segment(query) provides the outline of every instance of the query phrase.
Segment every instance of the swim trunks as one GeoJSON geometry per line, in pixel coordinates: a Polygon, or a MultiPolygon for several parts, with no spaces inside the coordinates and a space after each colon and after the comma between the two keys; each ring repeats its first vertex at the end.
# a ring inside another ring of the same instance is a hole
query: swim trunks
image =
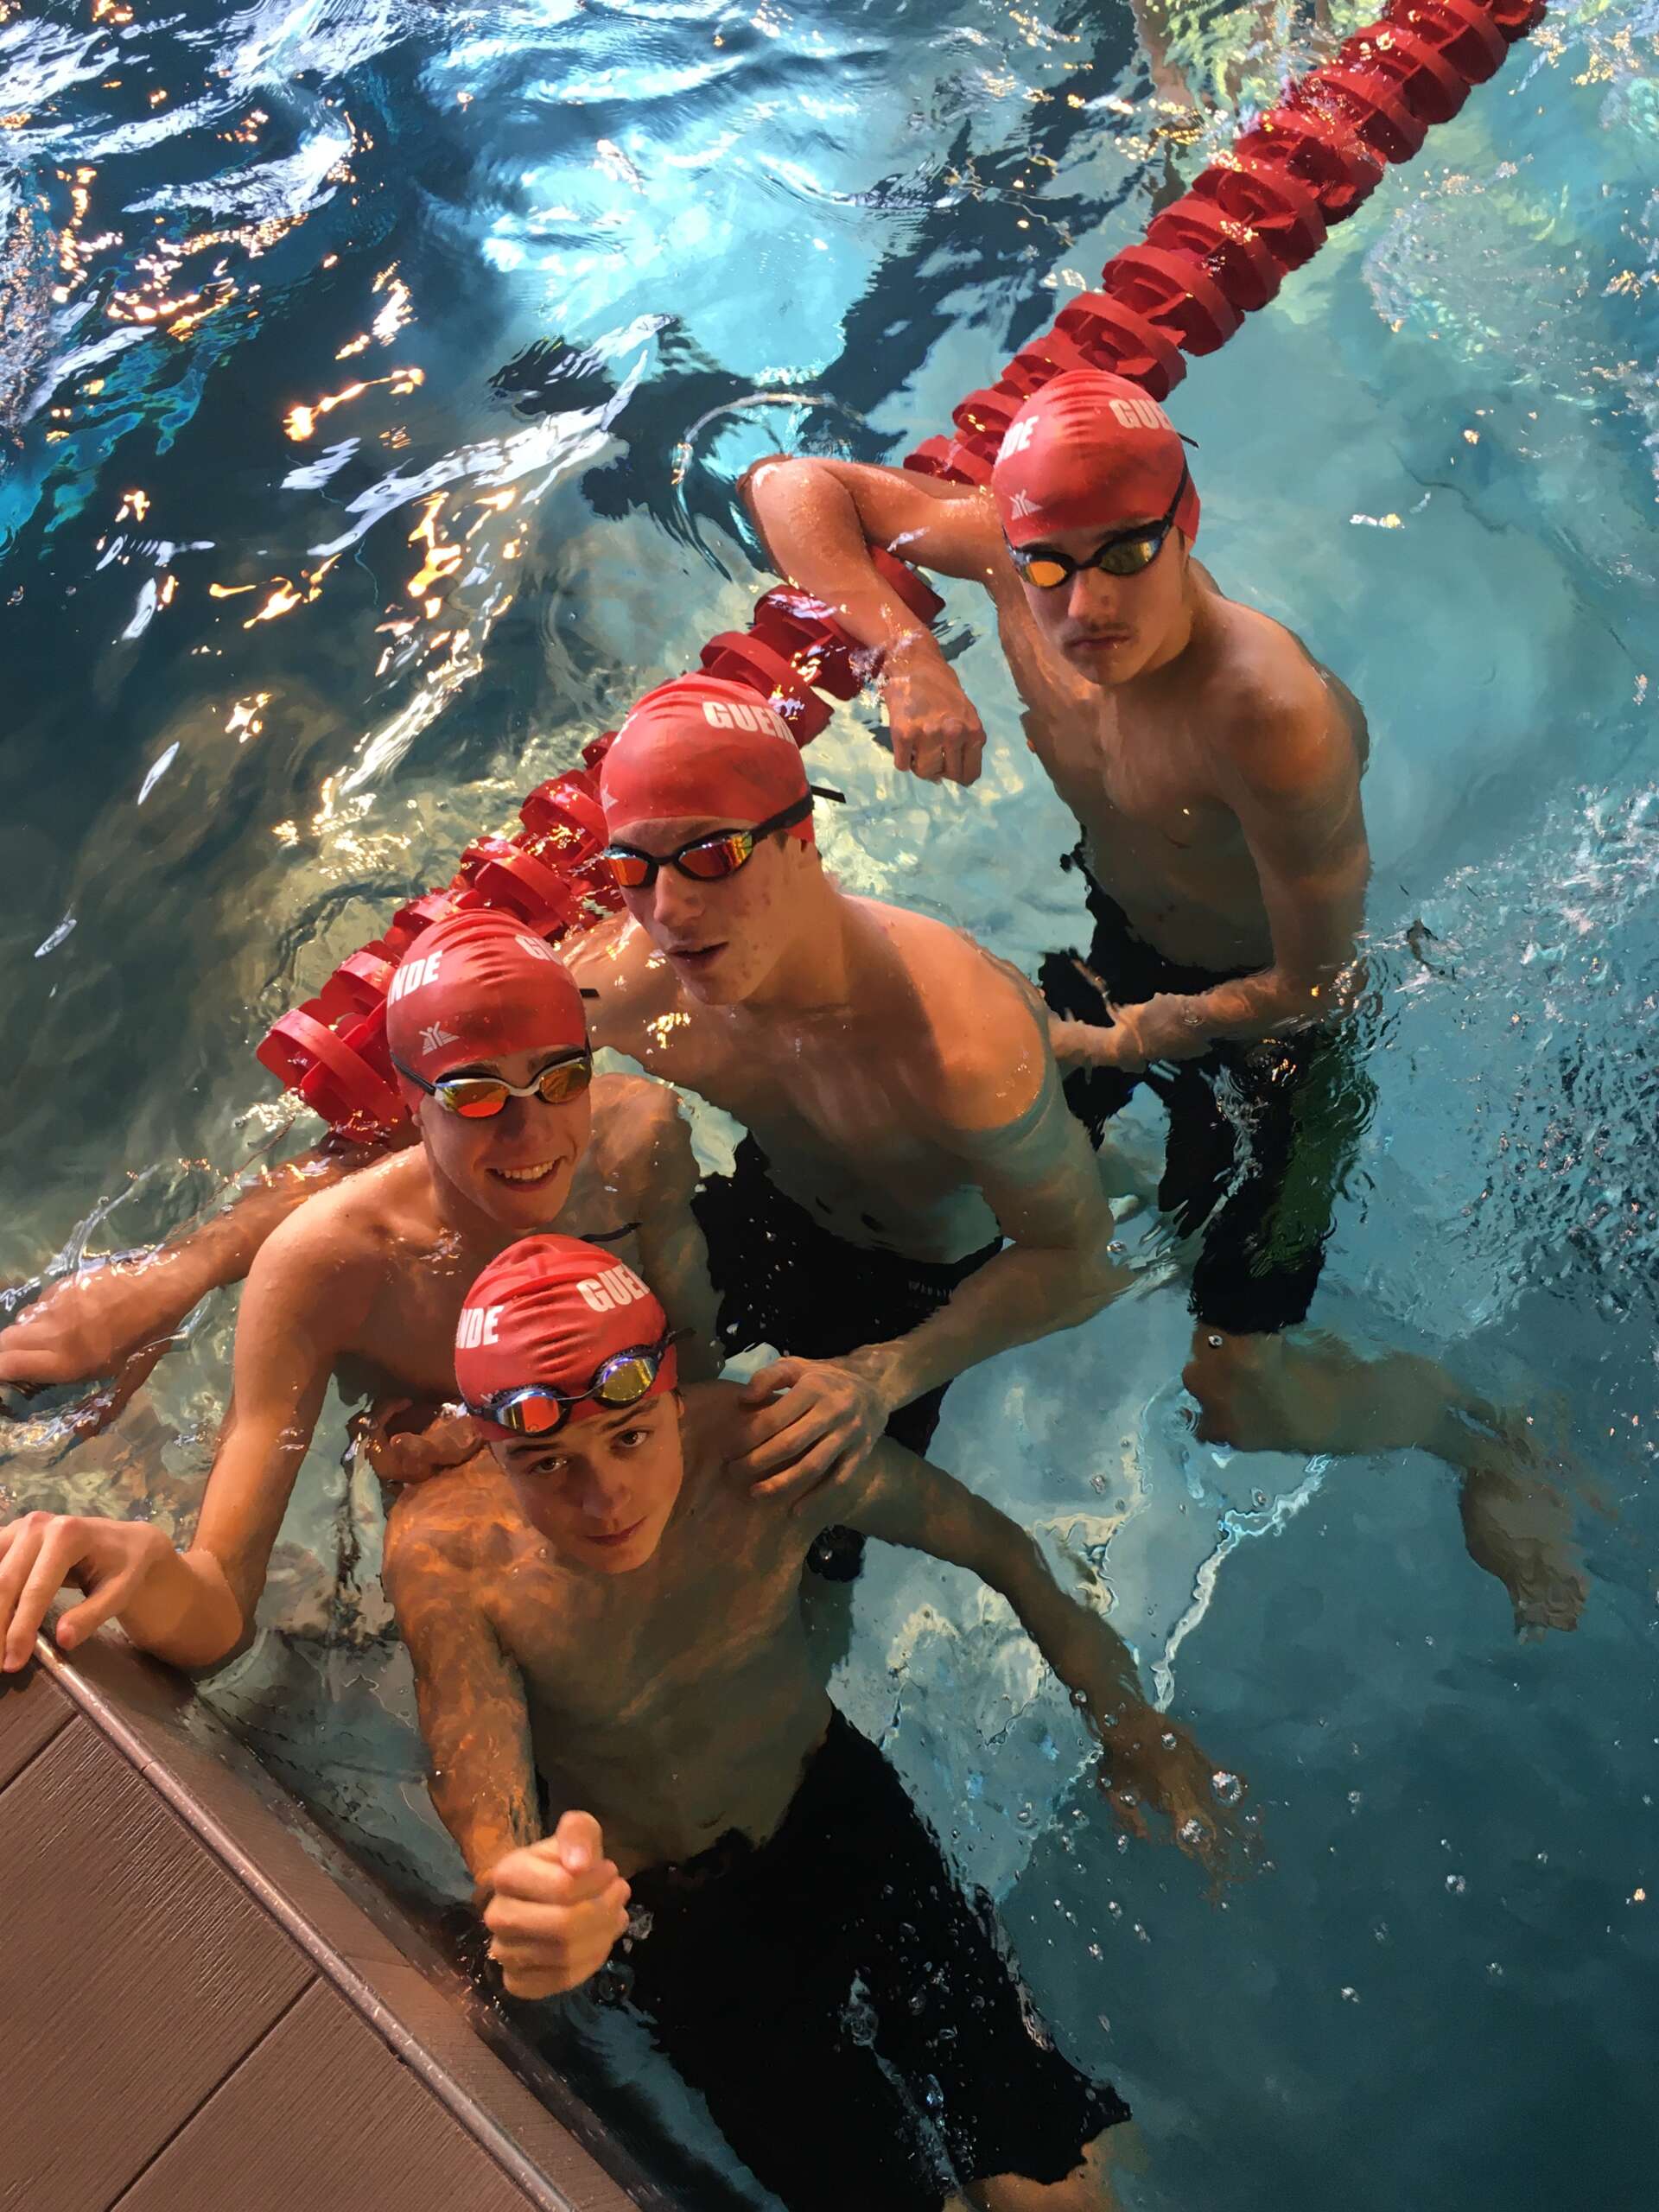
{"type": "MultiPolygon", "coordinates": [[[[801,1358],[832,1358],[909,1333],[944,1306],[963,1281],[997,1253],[1000,1239],[952,1263],[919,1262],[892,1251],[855,1245],[832,1233],[772,1181],[764,1153],[748,1136],[737,1147],[733,1174],[706,1178],[693,1204],[707,1243],[712,1281],[721,1300],[718,1330],[728,1355],[763,1344],[801,1358]]],[[[886,1433],[913,1451],[924,1453],[938,1424],[946,1385],[941,1385],[893,1413],[886,1433]]]]}
{"type": "Polygon", "coordinates": [[[760,1847],[734,1830],[691,1859],[632,1878],[632,1934],[615,1955],[611,1982],[651,2021],[657,2042],[756,2177],[794,2212],[935,2212],[947,2195],[974,2180],[1008,2173],[1053,2183],[1074,2170],[1094,2137],[1130,2114],[1110,2088],[1090,2082],[1054,2049],[1013,1965],[988,1897],[967,1893],[887,1758],[837,1713],[775,1835],[760,1847]]]}
{"type": "MultiPolygon", "coordinates": [[[[1205,1230],[1189,1302],[1197,1319],[1230,1334],[1274,1333],[1305,1319],[1323,1267],[1333,1210],[1375,1104],[1375,1090],[1362,1067],[1351,1024],[1249,1044],[1218,1043],[1200,1058],[1132,1073],[1109,1068],[1076,1068],[1064,1082],[1067,1103],[1099,1145],[1105,1125],[1144,1081],[1166,1107],[1171,1120],[1159,1205],[1185,1236],[1205,1230]]],[[[1161,993],[1191,995],[1250,972],[1245,969],[1213,971],[1173,963],[1135,933],[1126,913],[1092,876],[1077,852],[1062,863],[1084,868],[1096,931],[1087,960],[1113,1001],[1132,1006],[1161,993]]],[[[1049,1007],[1063,1016],[1098,1023],[1105,1014],[1099,994],[1078,971],[1072,953],[1047,955],[1038,980],[1049,1007]]]]}

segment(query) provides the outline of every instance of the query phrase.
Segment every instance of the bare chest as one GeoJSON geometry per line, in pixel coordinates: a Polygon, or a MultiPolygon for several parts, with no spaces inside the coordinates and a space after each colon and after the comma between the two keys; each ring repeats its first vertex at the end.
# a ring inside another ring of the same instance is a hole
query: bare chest
{"type": "Polygon", "coordinates": [[[889,1036],[874,1041],[851,1019],[803,1026],[778,1022],[693,1022],[639,1055],[649,1071],[682,1085],[741,1123],[768,1152],[856,1164],[879,1175],[880,1161],[906,1149],[913,1122],[901,1040],[889,1036]]]}
{"type": "Polygon", "coordinates": [[[678,1529],[645,1567],[615,1578],[570,1573],[542,1548],[528,1546],[496,1586],[493,1611],[499,1635],[525,1676],[538,1738],[556,1749],[556,1764],[632,1764],[668,1746],[705,1738],[734,1722],[744,1726],[756,1676],[779,1683],[790,1674],[790,1652],[799,1642],[799,1548],[776,1542],[770,1522],[782,1519],[751,1508],[742,1518],[764,1528],[747,1533],[728,1515],[678,1529]]]}

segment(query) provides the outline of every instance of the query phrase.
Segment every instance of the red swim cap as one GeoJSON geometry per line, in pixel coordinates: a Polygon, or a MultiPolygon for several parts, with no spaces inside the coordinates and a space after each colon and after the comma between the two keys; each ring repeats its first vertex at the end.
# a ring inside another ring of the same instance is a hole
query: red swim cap
{"type": "MultiPolygon", "coordinates": [[[[685,675],[645,695],[625,721],[601,765],[601,795],[608,830],[656,819],[711,819],[744,828],[766,819],[809,795],[802,754],[779,715],[753,690],[731,680],[685,675]]],[[[810,844],[814,840],[810,816],[786,833],[810,844]]]]}
{"type": "MultiPolygon", "coordinates": [[[[1107,372],[1081,370],[1064,372],[1039,388],[1015,414],[1002,440],[990,482],[1008,543],[1020,548],[1068,531],[1098,530],[1103,534],[1160,518],[1167,512],[1185,465],[1182,443],[1163,409],[1136,385],[1107,372]]],[[[1198,494],[1189,482],[1173,520],[1190,544],[1200,522],[1198,494]]]]}
{"type": "MultiPolygon", "coordinates": [[[[479,910],[459,913],[434,925],[419,938],[393,974],[386,1001],[386,1034],[391,1054],[430,1082],[454,1069],[482,1060],[497,1061],[520,1053],[581,1046],[588,1039],[581,993],[550,946],[524,923],[499,911],[479,910]]],[[[398,1084],[413,1111],[423,1093],[400,1076],[398,1084]]]]}
{"type": "MultiPolygon", "coordinates": [[[[661,1304],[634,1272],[602,1249],[569,1236],[545,1234],[525,1238],[507,1248],[474,1282],[461,1312],[456,1336],[455,1374],[461,1396],[474,1408],[508,1391],[541,1383],[563,1394],[587,1390],[604,1363],[620,1353],[659,1344],[669,1331],[661,1304]]],[[[636,1404],[676,1387],[677,1359],[670,1345],[651,1387],[636,1404]]],[[[571,1421],[613,1410],[589,1399],[569,1408],[571,1421]]],[[[498,1434],[512,1433],[486,1422],[498,1434]]]]}

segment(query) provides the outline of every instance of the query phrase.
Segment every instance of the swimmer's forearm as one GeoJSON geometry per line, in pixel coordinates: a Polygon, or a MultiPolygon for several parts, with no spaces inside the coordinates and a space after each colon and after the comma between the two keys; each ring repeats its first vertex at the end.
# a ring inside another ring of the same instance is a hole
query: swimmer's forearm
{"type": "Polygon", "coordinates": [[[1109,1732],[1128,1713],[1141,1712],[1146,1702],[1134,1658],[1125,1642],[1098,1612],[1059,1588],[1034,1541],[1023,1532],[982,1577],[1002,1592],[1052,1672],[1098,1731],[1109,1732]]]}
{"type": "Polygon", "coordinates": [[[200,1669],[217,1666],[232,1655],[245,1638],[245,1618],[220,1562],[212,1554],[194,1548],[186,1553],[167,1552],[145,1576],[134,1597],[117,1617],[131,1643],[156,1657],[182,1669],[200,1669]]]}
{"type": "Polygon", "coordinates": [[[916,658],[943,657],[931,634],[882,580],[874,563],[855,495],[827,464],[801,460],[762,463],[745,480],[744,493],[775,564],[792,582],[824,603],[855,640],[882,656],[898,648],[916,658]]]}
{"type": "Polygon", "coordinates": [[[1006,1249],[963,1282],[945,1306],[906,1337],[866,1347],[846,1361],[872,1376],[889,1408],[896,1409],[999,1352],[1083,1324],[1129,1287],[1134,1278],[1096,1246],[1047,1248],[1014,1244],[1006,1249]]]}
{"type": "Polygon", "coordinates": [[[435,1808],[464,1859],[480,1903],[488,1896],[490,1872],[507,1853],[537,1841],[542,1833],[528,1725],[522,1692],[492,1679],[481,1683],[470,1681],[462,1653],[460,1678],[449,1685],[420,1685],[420,1708],[429,1757],[429,1789],[435,1808]]]}
{"type": "Polygon", "coordinates": [[[1190,1058],[1217,1043],[1254,1043],[1295,1031],[1344,1010],[1349,999],[1339,977],[1328,975],[1317,982],[1299,982],[1275,966],[1193,994],[1165,994],[1125,1012],[1147,1060],[1190,1058]]]}

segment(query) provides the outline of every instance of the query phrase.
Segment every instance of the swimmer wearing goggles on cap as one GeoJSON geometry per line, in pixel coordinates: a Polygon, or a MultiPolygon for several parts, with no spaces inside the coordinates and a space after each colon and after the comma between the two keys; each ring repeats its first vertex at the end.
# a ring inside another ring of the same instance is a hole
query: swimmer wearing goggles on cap
{"type": "Polygon", "coordinates": [[[1087,957],[1056,952],[1040,972],[1070,1103],[1095,1140],[1144,1080],[1171,1116],[1160,1205],[1199,1247],[1192,1283],[1192,1338],[1184,1379],[1200,1407],[1199,1435],[1236,1447],[1326,1453],[1422,1447],[1459,1469],[1470,1552],[1508,1587],[1522,1626],[1571,1625],[1583,1599],[1562,1499],[1531,1445],[1525,1414],[1495,1409],[1425,1357],[1356,1352],[1329,1337],[1296,1338],[1319,1281],[1337,1204],[1373,1104],[1351,1008],[1370,864],[1360,789],[1370,733],[1354,695],[1280,623],[1222,594],[1193,555],[1200,509],[1182,441],[1162,407],[1131,382],[1098,371],[1067,371],[1039,387],[1011,418],[987,490],[891,468],[817,459],[762,461],[744,480],[747,501],[775,564],[880,658],[895,764],[928,780],[976,781],[986,739],[980,718],[937,644],[872,565],[871,546],[988,589],[1033,749],[1081,830],[1074,855],[1095,929],[1087,957]]]}
{"type": "Polygon", "coordinates": [[[1044,2035],[991,1912],[972,1897],[885,1757],[836,1710],[799,1603],[802,1560],[833,1511],[870,1536],[962,1567],[1005,1598],[1103,1746],[1102,1785],[1132,1835],[1165,1834],[1219,1875],[1243,1850],[1244,1821],[1217,1802],[1210,1760],[1179,1721],[1153,1709],[1096,1593],[1063,1590],[1027,1534],[942,1470],[884,1440],[837,1497],[769,1511],[730,1471],[751,1447],[759,1415],[732,1384],[683,1384],[665,1313],[639,1274],[570,1237],[534,1236],[504,1251],[469,1290],[455,1338],[455,1383],[487,1446],[446,1479],[401,1492],[389,1517],[383,1578],[412,1659],[434,1803],[468,1865],[494,1962],[511,1996],[536,2000],[588,1985],[609,1959],[627,1969],[629,2002],[756,2177],[796,2212],[939,2204],[948,2182],[976,2202],[1055,2212],[1109,2212],[1109,2169],[1128,2113],[1112,2089],[1075,2069],[1044,2035]],[[869,2031],[847,2033],[846,1990],[858,1985],[869,2031]],[[787,1974],[755,1969],[783,1945],[787,1974]]]}
{"type": "MultiPolygon", "coordinates": [[[[429,1419],[453,1394],[454,1339],[464,1296],[477,1272],[502,1249],[536,1228],[576,1228],[604,1242],[612,1268],[645,1268],[660,1284],[688,1373],[714,1373],[714,1299],[701,1232],[690,1207],[697,1168],[673,1092],[633,1075],[594,1075],[580,990],[546,944],[507,915],[479,912],[455,916],[428,930],[399,967],[388,996],[387,1040],[420,1141],[307,1200],[265,1238],[250,1272],[235,1336],[234,1392],[191,1545],[181,1554],[148,1523],[35,1513],[0,1529],[0,1666],[22,1666],[53,1594],[70,1580],[88,1593],[59,1624],[59,1642],[69,1647],[112,1617],[140,1646],[182,1666],[206,1667],[225,1659],[248,1637],[292,1485],[333,1380],[373,1407],[368,1433],[382,1437],[411,1427],[399,1455],[404,1480],[437,1471],[474,1444],[467,1421],[429,1419]]],[[[629,1387],[626,1364],[610,1387],[629,1387]]]]}

